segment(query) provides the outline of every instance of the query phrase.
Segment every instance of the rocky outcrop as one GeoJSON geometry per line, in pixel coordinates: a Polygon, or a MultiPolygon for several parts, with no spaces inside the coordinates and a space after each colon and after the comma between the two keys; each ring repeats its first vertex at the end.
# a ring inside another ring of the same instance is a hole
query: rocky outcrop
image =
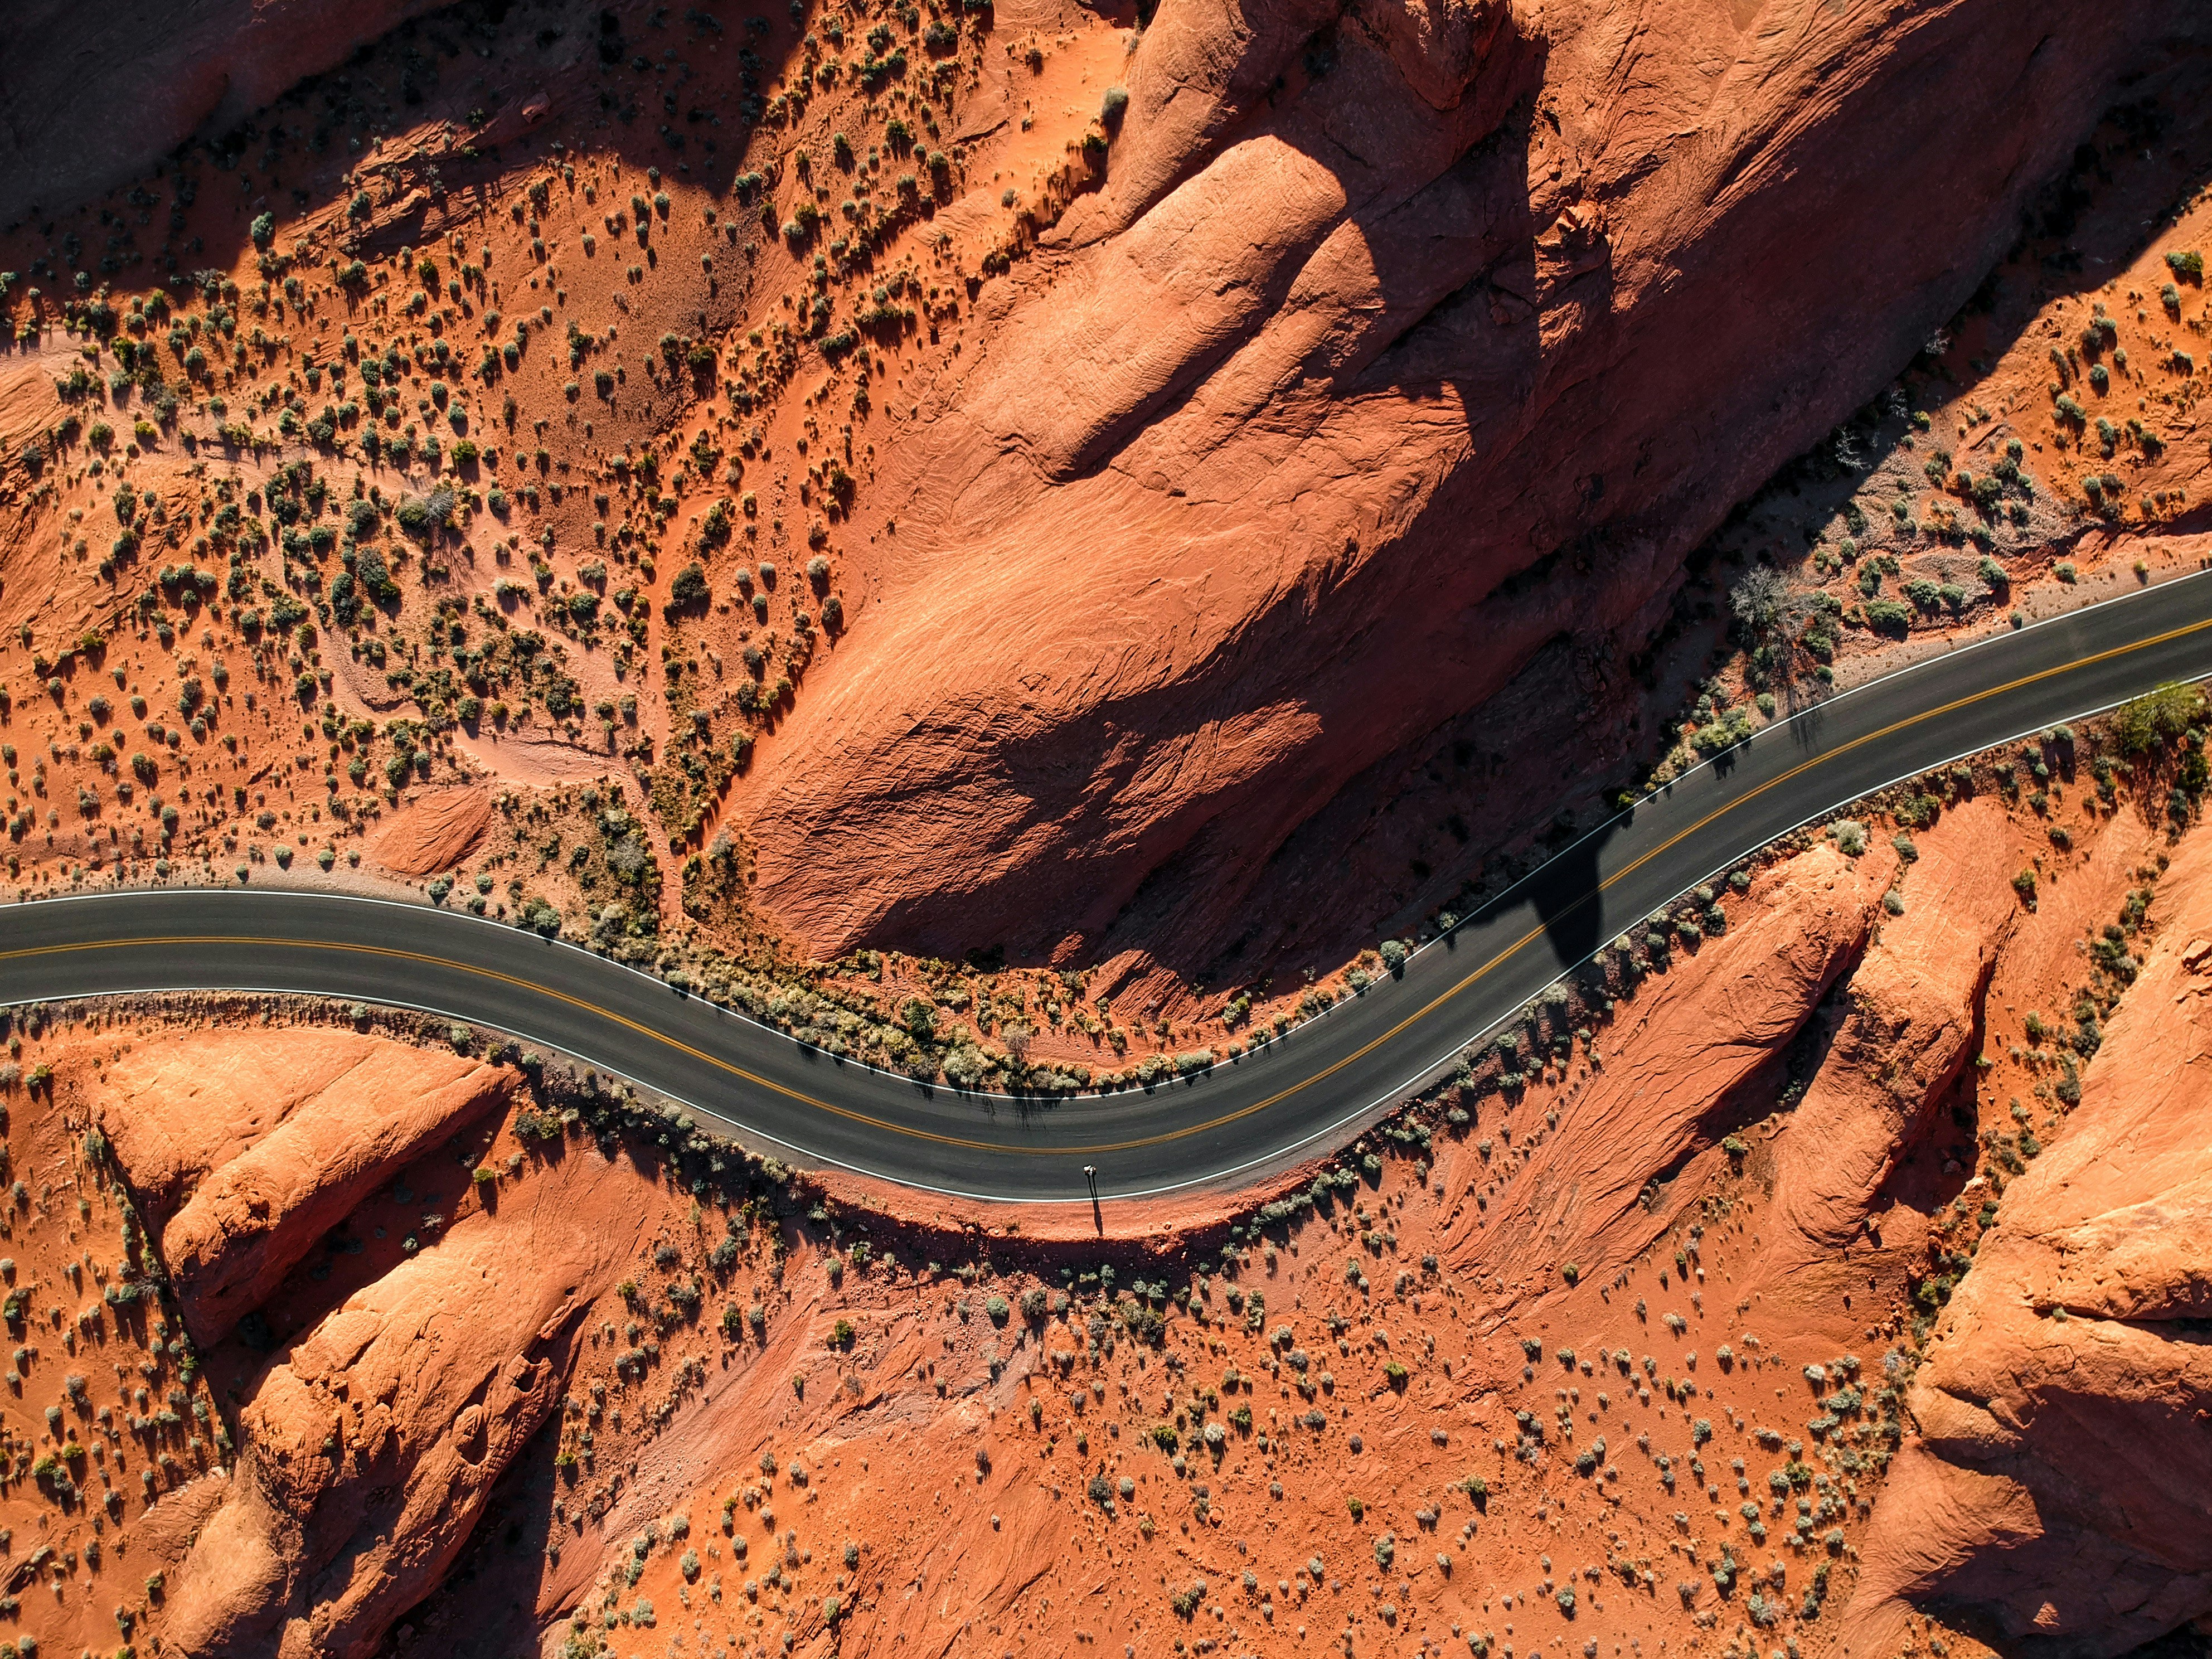
{"type": "Polygon", "coordinates": [[[871,492],[896,518],[847,644],[825,657],[737,798],[757,847],[757,898],[818,953],[868,939],[945,954],[989,943],[1071,959],[1112,953],[1111,926],[1144,889],[1150,947],[1200,960],[1243,928],[1271,853],[1381,758],[1494,696],[1563,634],[1600,659],[1640,651],[1690,550],[1734,501],[1896,373],[2013,237],[2025,197],[2065,158],[2129,67],[2179,62],[2212,25],[2166,8],[1782,4],[1698,11],[1650,29],[1612,6],[1561,2],[1370,9],[1169,6],[1137,52],[1103,191],[1070,211],[1051,244],[981,293],[963,357],[903,409],[871,492]]]}
{"type": "Polygon", "coordinates": [[[1601,1279],[1650,1247],[1668,1218],[1639,1201],[1649,1182],[1670,1181],[1699,1152],[1719,1160],[1718,1142],[1734,1126],[1735,1093],[1770,1066],[1838,981],[1856,969],[1874,926],[1886,873],[1871,857],[1852,861],[1826,845],[1762,874],[1724,933],[1644,981],[1597,1040],[1601,1062],[1566,1092],[1540,1124],[1528,1110],[1485,1109],[1499,1141],[1489,1170],[1503,1171],[1489,1206],[1507,1224],[1461,1241],[1461,1260],[1477,1261],[1501,1291],[1558,1286],[1559,1264],[1572,1261],[1581,1273],[1601,1279]]]}
{"type": "Polygon", "coordinates": [[[2203,1525],[2204,1492],[2212,1483],[2212,1363],[2200,1335],[2212,1304],[2212,842],[2200,834],[2185,842],[2160,890],[2164,929],[2084,1078],[2082,1096],[2063,1138],[2011,1183],[1971,1272],[1958,1285],[1906,1403],[1918,1432],[1905,1444],[1877,1511],[1850,1623],[1855,1652],[1893,1645],[1909,1607],[1933,1613],[2017,1654],[2117,1656],[2212,1611],[2212,1551],[2203,1525]]]}
{"type": "Polygon", "coordinates": [[[50,212],[136,176],[147,162],[195,136],[219,136],[308,76],[340,63],[355,48],[404,20],[438,9],[437,0],[194,0],[184,4],[82,7],[55,0],[35,0],[9,9],[10,74],[0,84],[0,225],[40,209],[50,212]]]}
{"type": "Polygon", "coordinates": [[[472,1211],[435,1243],[348,1298],[270,1367],[239,1415],[242,1450],[233,1491],[181,1567],[167,1628],[173,1642],[191,1655],[360,1655],[373,1650],[399,1616],[441,1577],[474,1528],[492,1486],[561,1398],[575,1320],[635,1252],[643,1210],[593,1192],[603,1177],[623,1189],[630,1176],[581,1152],[524,1178],[493,1212],[472,1211]]]}
{"type": "Polygon", "coordinates": [[[1831,1030],[1821,1031],[1824,1052],[1789,1125],[1790,1152],[1778,1168],[1775,1199],[1782,1220],[1775,1238],[1784,1255],[1808,1263],[1826,1257],[1857,1237],[1876,1196],[1971,1058],[1980,1030],[1981,1001],[2020,908],[2010,884],[2012,842],[2001,803],[1989,799],[1958,808],[1939,837],[1925,837],[1909,866],[1879,844],[1865,859],[1899,877],[1904,915],[1883,917],[1831,1030]]]}
{"type": "MultiPolygon", "coordinates": [[[[321,1304],[303,1274],[285,1289],[287,1342],[267,1361],[233,1344],[208,1359],[227,1382],[238,1454],[225,1481],[203,1484],[189,1527],[172,1540],[161,1613],[164,1649],[195,1655],[363,1655],[444,1574],[475,1527],[490,1489],[562,1395],[577,1320],[638,1255],[658,1208],[639,1202],[634,1175],[591,1150],[511,1140],[493,1178],[443,1173],[461,1188],[429,1213],[356,1290],[321,1304]]],[[[365,1200],[404,1173],[424,1185],[423,1160],[514,1103],[521,1079],[512,1069],[351,1032],[297,1029],[143,1035],[118,1052],[74,1066],[68,1099],[99,1128],[146,1222],[192,1336],[210,1347],[269,1300],[306,1252],[349,1221],[363,1243],[385,1232],[357,1213],[365,1200]]]]}
{"type": "Polygon", "coordinates": [[[379,831],[370,849],[379,863],[396,873],[415,878],[451,870],[467,858],[482,841],[492,811],[492,792],[481,787],[428,790],[409,802],[379,831]]]}
{"type": "Polygon", "coordinates": [[[156,1040],[140,1046],[109,1071],[91,1106],[149,1213],[189,1327],[201,1343],[217,1342],[273,1291],[286,1273],[379,1183],[455,1133],[507,1105],[520,1080],[515,1072],[450,1054],[427,1052],[390,1041],[342,1032],[290,1033],[261,1038],[224,1031],[156,1040]]]}

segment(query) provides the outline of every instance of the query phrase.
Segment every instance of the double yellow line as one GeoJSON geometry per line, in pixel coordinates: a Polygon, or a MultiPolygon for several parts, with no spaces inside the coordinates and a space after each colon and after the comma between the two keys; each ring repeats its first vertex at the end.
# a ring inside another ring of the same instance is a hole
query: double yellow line
{"type": "MultiPolygon", "coordinates": [[[[1207,1133],[1263,1111],[1354,1065],[1443,1007],[1545,933],[1540,923],[1416,1011],[1330,1065],[1249,1104],[1195,1124],[1115,1142],[1045,1148],[972,1139],[897,1124],[777,1083],[641,1022],[527,979],[433,955],[391,947],[258,936],[175,936],[39,946],[0,952],[0,963],[88,951],[237,945],[328,951],[457,970],[554,1000],[661,1043],[746,1084],[865,1127],[960,1150],[1070,1158],[1133,1152],[1207,1133]]],[[[1569,910],[1589,902],[1650,861],[1722,817],[1811,770],[1910,727],[2051,678],[2212,629],[2212,617],[2028,675],[1902,719],[1812,757],[1723,805],[1659,844],[1575,900],[1569,910]]]]}

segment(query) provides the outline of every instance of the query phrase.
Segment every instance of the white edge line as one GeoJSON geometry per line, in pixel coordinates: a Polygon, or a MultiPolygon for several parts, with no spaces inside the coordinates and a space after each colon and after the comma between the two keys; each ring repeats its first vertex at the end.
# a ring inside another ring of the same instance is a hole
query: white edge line
{"type": "MultiPolygon", "coordinates": [[[[1504,1015],[1469,1036],[1455,1040],[1444,1052],[1408,1075],[1406,1080],[1330,1123],[1293,1142],[1248,1161],[1187,1180],[1157,1187],[1099,1194],[1120,1200],[1136,1200],[1168,1195],[1214,1184],[1268,1165],[1288,1167],[1317,1142],[1333,1138],[1351,1125],[1372,1115],[1378,1118],[1414,1091],[1455,1055],[1472,1043],[1477,1043],[1505,1024],[1512,1015],[1504,1015]]],[[[804,1151],[720,1112],[649,1084],[644,1085],[741,1133],[792,1152],[803,1164],[829,1166],[875,1180],[939,1195],[994,1204],[1081,1205],[1091,1202],[1090,1196],[1062,1198],[1018,1198],[931,1185],[908,1177],[890,1175],[823,1154],[804,1151]]],[[[1655,908],[1662,908],[1729,865],[1790,835],[1853,800],[1866,799],[1905,781],[1975,754],[1988,752],[2047,728],[2049,722],[2039,722],[2014,733],[1916,767],[1841,801],[1832,802],[1692,879],[1655,908]]],[[[406,909],[443,908],[377,896],[318,892],[313,889],[247,888],[212,890],[276,898],[328,897],[343,902],[382,904],[406,909]]],[[[1602,822],[1503,890],[1482,908],[1499,907],[1512,892],[1598,832],[1669,787],[1671,784],[1651,790],[1632,805],[1602,822]]],[[[1759,730],[1762,732],[1778,730],[1802,717],[1886,681],[1915,671],[1936,660],[1950,660],[1954,653],[1899,669],[1791,715],[1788,720],[1759,730]]],[[[660,988],[672,990],[665,981],[562,939],[544,939],[547,945],[565,947],[627,971],[660,988]]],[[[510,1030],[507,1034],[544,1045],[593,1067],[623,1078],[629,1075],[620,1067],[611,1066],[546,1039],[510,1030]]],[[[502,1030],[508,1029],[434,1006],[379,999],[379,1006],[400,1007],[502,1030]]],[[[818,1048],[818,1045],[805,1044],[777,1028],[763,1024],[741,1012],[726,1008],[702,997],[702,1001],[763,1032],[803,1048],[818,1048]]],[[[490,921],[464,910],[444,912],[457,921],[481,923],[505,933],[534,931],[490,921]]],[[[2166,583],[2132,591],[2101,603],[2108,605],[2210,573],[2194,572],[2166,583]]],[[[141,994],[189,994],[216,988],[172,988],[164,991],[116,991],[94,994],[100,996],[141,994]]],[[[910,1076],[839,1058],[840,1063],[905,1083],[915,1083],[910,1076]]],[[[112,898],[116,890],[103,893],[71,894],[28,901],[36,903],[112,898]]],[[[2123,698],[2062,717],[2069,720],[2093,718],[2133,699],[2123,698]]],[[[173,895],[181,897],[197,896],[210,890],[204,888],[141,889],[146,896],[173,895]]],[[[1556,983],[1596,957],[1604,946],[1565,966],[1549,983],[1556,983]]],[[[222,988],[240,994],[319,995],[322,994],[246,988],[222,988]]],[[[2072,618],[2102,606],[2087,606],[2031,624],[2033,629],[2072,618]]],[[[1970,650],[1982,645],[2010,639],[2029,629],[1992,635],[1964,647],[1970,650]]],[[[965,1098],[1026,1101],[1028,1097],[974,1093],[965,1098]]],[[[1291,1032],[1328,1016],[1336,1005],[1291,1027],[1291,1032]]],[[[75,998],[33,998],[0,1006],[13,1006],[37,1001],[78,1000],[75,998]]],[[[1446,933],[1420,945],[1421,951],[1446,941],[1446,933]]],[[[1712,763],[1710,758],[1680,775],[1684,778],[1712,763]]],[[[1279,1042],[1291,1034],[1287,1031],[1273,1040],[1279,1042]]],[[[1210,1075],[1217,1067],[1210,1067],[1200,1076],[1210,1075]]]]}
{"type": "MultiPolygon", "coordinates": [[[[1250,1160],[1185,1181],[1152,1188],[1101,1193],[1099,1197],[1128,1200],[1164,1196],[1211,1185],[1270,1164],[1289,1167],[1317,1142],[1328,1139],[1357,1121],[1380,1115],[1405,1099],[1462,1049],[1486,1037],[1512,1018],[1509,1014],[1453,1042],[1444,1053],[1408,1075],[1405,1081],[1328,1124],[1293,1142],[1250,1160]]],[[[744,1135],[787,1152],[805,1167],[828,1167],[931,1194],[994,1204],[1083,1205],[1091,1201],[1089,1196],[1016,1198],[929,1184],[907,1176],[890,1175],[825,1154],[805,1150],[674,1092],[648,1083],[643,1086],[744,1135]]],[[[1844,800],[1832,803],[1689,881],[1656,908],[1665,908],[1713,874],[1747,855],[1787,836],[1852,800],[1867,799],[1906,780],[1970,756],[2002,747],[2045,728],[2040,722],[2009,735],[1908,770],[1844,800]]],[[[433,1005],[379,998],[374,1006],[407,1009],[492,1030],[549,1048],[594,1069],[627,1079],[628,1072],[549,1039],[433,1005]]],[[[99,992],[90,995],[105,998],[136,995],[244,994],[325,996],[284,988],[235,987],[218,988],[166,987],[99,992]]],[[[2132,699],[2123,698],[2063,717],[2070,720],[2092,719],[2132,699]]],[[[35,1002],[88,1000],[72,995],[0,1001],[0,1007],[22,1006],[35,1002]]],[[[1603,946],[1566,966],[1551,982],[1555,983],[1602,953],[1603,946]]],[[[416,908],[393,900],[363,900],[416,908]]],[[[279,890],[263,890],[272,896],[288,896],[279,890]]],[[[760,1027],[774,1035],[785,1036],[771,1027],[760,1027]]],[[[904,1074],[880,1073],[898,1079],[904,1074]]]]}
{"type": "MultiPolygon", "coordinates": [[[[24,893],[17,902],[39,904],[111,899],[134,891],[144,896],[191,896],[214,892],[276,899],[291,898],[330,899],[349,903],[382,905],[413,911],[432,910],[459,922],[481,925],[503,934],[535,933],[534,929],[476,915],[465,908],[449,908],[442,905],[374,895],[360,895],[308,887],[212,886],[113,888],[104,891],[40,896],[24,893]]],[[[1779,732],[1797,721],[1824,712],[1850,698],[1893,680],[1932,667],[1936,663],[1952,661],[1963,653],[2019,638],[2043,628],[2199,579],[2212,580],[2212,571],[2192,571],[2167,581],[2138,587],[2096,603],[2035,621],[2018,629],[1994,632],[1971,641],[1959,649],[1903,666],[1796,710],[1784,719],[1758,728],[1753,736],[1779,732]]],[[[1668,794],[1676,784],[1714,766],[1720,756],[1706,757],[1668,782],[1650,788],[1629,805],[1599,822],[1493,896],[1486,898],[1455,927],[1417,945],[1411,956],[1419,955],[1444,942],[1459,929],[1486,911],[1503,912],[1512,895],[1590,839],[1624,820],[1631,819],[1638,809],[1668,794]]],[[[676,993],[665,979],[562,937],[538,936],[549,946],[569,950],[631,975],[659,989],[696,1000],[769,1036],[787,1042],[801,1049],[819,1049],[819,1045],[805,1043],[782,1028],[765,1023],[743,1010],[694,992],[676,993]]],[[[924,1087],[908,1073],[887,1070],[860,1059],[837,1054],[838,1064],[896,1083],[924,1087]]],[[[1020,1105],[1034,1103],[1041,1097],[962,1089],[946,1085],[948,1091],[964,1099],[1020,1105]]],[[[1328,1017],[1348,999],[1340,997],[1319,1012],[1296,1021],[1285,1030],[1272,1034],[1261,1047],[1269,1049],[1308,1026],[1328,1017]]],[[[1186,1082],[1210,1076],[1232,1061],[1218,1061],[1198,1073],[1174,1080],[1186,1082]]],[[[1074,1097],[1091,1093],[1100,1099],[1110,1099],[1124,1091],[1106,1091],[1086,1087],[1074,1097]]],[[[199,861],[212,868],[212,861],[203,857],[199,861]]],[[[2089,714],[2075,714],[2069,718],[2089,718],[2089,714]]],[[[2002,742],[2017,741],[2017,738],[2008,738],[2002,742]]],[[[1931,764],[1949,764],[1948,760],[1931,764]]],[[[465,1018],[447,1013],[447,1018],[465,1018]]],[[[1068,1097],[1042,1097],[1048,1099],[1068,1097]]]]}

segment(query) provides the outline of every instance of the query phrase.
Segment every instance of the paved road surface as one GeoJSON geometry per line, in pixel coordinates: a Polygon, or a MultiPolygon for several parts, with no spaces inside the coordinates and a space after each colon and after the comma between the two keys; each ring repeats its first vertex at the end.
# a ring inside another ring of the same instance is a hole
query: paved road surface
{"type": "Polygon", "coordinates": [[[1254,1054],[1188,1081],[1050,1103],[964,1095],[837,1060],[583,950],[512,927],[428,907],[285,891],[175,890],[61,898],[0,908],[0,1004],[125,991],[216,988],[301,992],[425,1009],[501,1030],[687,1101],[753,1146],[947,1193],[995,1199],[1090,1201],[1082,1166],[1095,1165],[1099,1195],[1112,1199],[1245,1176],[1287,1163],[1390,1103],[1590,952],[1748,851],[1876,788],[1961,756],[2108,707],[2165,682],[2212,675],[2212,573],[2174,580],[1955,651],[1814,706],[1597,829],[1373,988],[1254,1054]]]}

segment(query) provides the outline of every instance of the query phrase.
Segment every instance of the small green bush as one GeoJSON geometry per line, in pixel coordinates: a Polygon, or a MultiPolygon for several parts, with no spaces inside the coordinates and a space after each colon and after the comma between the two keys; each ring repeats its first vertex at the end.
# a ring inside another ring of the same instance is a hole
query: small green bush
{"type": "Polygon", "coordinates": [[[1863,608],[1867,623],[1875,632],[1900,636],[1909,631],[1911,620],[1911,611],[1906,605],[1891,599],[1876,599],[1867,601],[1863,608]]]}
{"type": "Polygon", "coordinates": [[[2123,705],[2113,718],[2114,732],[2122,755],[2133,758],[2180,737],[2203,714],[2203,696],[2195,688],[2171,682],[2123,705]]]}
{"type": "Polygon", "coordinates": [[[672,581],[670,592],[672,604],[688,606],[703,605],[710,598],[710,591],[702,566],[694,562],[684,566],[672,581]]]}

